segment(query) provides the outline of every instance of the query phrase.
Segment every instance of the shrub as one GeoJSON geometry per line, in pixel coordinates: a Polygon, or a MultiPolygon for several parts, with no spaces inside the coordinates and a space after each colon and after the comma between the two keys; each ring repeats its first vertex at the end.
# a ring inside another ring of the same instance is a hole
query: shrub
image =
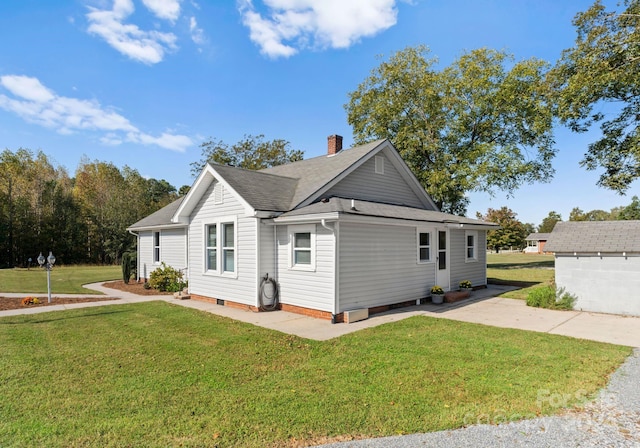
{"type": "Polygon", "coordinates": [[[124,252],[122,256],[122,260],[121,262],[122,266],[122,270],[123,280],[125,284],[128,284],[132,276],[135,272],[136,268],[136,254],[129,252],[124,252]]]}
{"type": "Polygon", "coordinates": [[[472,288],[472,284],[471,281],[467,280],[464,280],[459,283],[459,287],[462,289],[467,289],[472,288]]]}
{"type": "Polygon", "coordinates": [[[151,272],[149,280],[149,286],[154,289],[165,292],[179,292],[187,286],[187,282],[183,280],[183,273],[180,271],[162,262],[161,267],[151,272]]]}
{"type": "Polygon", "coordinates": [[[565,291],[565,288],[556,289],[555,285],[546,285],[541,287],[532,289],[527,296],[526,302],[528,306],[552,309],[570,310],[573,309],[577,297],[565,291]]]}
{"type": "Polygon", "coordinates": [[[431,288],[431,294],[435,294],[437,295],[444,294],[444,292],[443,288],[437,285],[436,285],[431,288]]]}

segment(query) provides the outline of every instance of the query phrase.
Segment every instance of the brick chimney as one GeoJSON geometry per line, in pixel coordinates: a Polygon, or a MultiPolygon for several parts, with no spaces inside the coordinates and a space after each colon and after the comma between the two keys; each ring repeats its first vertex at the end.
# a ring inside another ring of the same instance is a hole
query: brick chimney
{"type": "Polygon", "coordinates": [[[328,155],[334,155],[341,151],[342,149],[342,145],[343,137],[339,135],[330,135],[328,138],[328,155]]]}

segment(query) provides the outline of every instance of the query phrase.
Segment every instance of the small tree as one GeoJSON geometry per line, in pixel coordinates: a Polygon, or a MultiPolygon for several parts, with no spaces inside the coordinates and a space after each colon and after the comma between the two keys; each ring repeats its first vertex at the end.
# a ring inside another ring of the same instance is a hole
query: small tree
{"type": "Polygon", "coordinates": [[[135,255],[129,252],[124,252],[122,256],[122,260],[121,261],[123,280],[125,284],[128,284],[130,279],[132,275],[135,275],[137,258],[135,255]]]}
{"type": "Polygon", "coordinates": [[[530,229],[516,218],[517,214],[507,207],[503,207],[499,209],[489,208],[484,216],[479,213],[477,215],[478,219],[499,224],[501,229],[487,231],[487,246],[499,252],[500,249],[514,247],[520,249],[524,247],[526,238],[530,229]]]}

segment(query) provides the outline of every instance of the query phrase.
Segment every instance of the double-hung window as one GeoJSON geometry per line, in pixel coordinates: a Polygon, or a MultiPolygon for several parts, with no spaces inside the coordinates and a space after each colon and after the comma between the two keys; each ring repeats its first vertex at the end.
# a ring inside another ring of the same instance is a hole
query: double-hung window
{"type": "Polygon", "coordinates": [[[465,235],[466,261],[477,261],[477,243],[478,235],[477,231],[466,231],[465,235]]]}
{"type": "Polygon", "coordinates": [[[315,225],[306,225],[302,226],[290,226],[290,236],[291,260],[290,264],[292,269],[309,270],[315,270],[315,225]]]}
{"type": "Polygon", "coordinates": [[[156,263],[160,263],[160,231],[155,231],[157,232],[153,232],[153,262],[156,263]]]}
{"type": "Polygon", "coordinates": [[[222,222],[213,223],[205,225],[205,271],[210,273],[219,274],[232,274],[236,273],[236,221],[228,222],[222,222]]]}
{"type": "Polygon", "coordinates": [[[425,230],[418,229],[417,234],[418,256],[418,263],[427,263],[432,261],[431,252],[431,233],[425,230]]]}
{"type": "Polygon", "coordinates": [[[218,254],[217,245],[217,224],[206,225],[206,270],[211,271],[217,271],[217,252],[218,254]]]}
{"type": "Polygon", "coordinates": [[[234,223],[221,223],[222,233],[222,237],[223,245],[222,249],[223,267],[223,272],[235,272],[235,236],[234,223]]]}

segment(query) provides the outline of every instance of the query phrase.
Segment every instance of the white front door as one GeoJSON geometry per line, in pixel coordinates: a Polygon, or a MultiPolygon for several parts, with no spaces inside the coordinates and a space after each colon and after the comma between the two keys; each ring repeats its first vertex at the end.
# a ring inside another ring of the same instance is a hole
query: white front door
{"type": "Polygon", "coordinates": [[[436,257],[436,284],[442,287],[446,291],[450,290],[449,265],[449,235],[447,229],[436,229],[436,246],[437,250],[436,257]]]}

